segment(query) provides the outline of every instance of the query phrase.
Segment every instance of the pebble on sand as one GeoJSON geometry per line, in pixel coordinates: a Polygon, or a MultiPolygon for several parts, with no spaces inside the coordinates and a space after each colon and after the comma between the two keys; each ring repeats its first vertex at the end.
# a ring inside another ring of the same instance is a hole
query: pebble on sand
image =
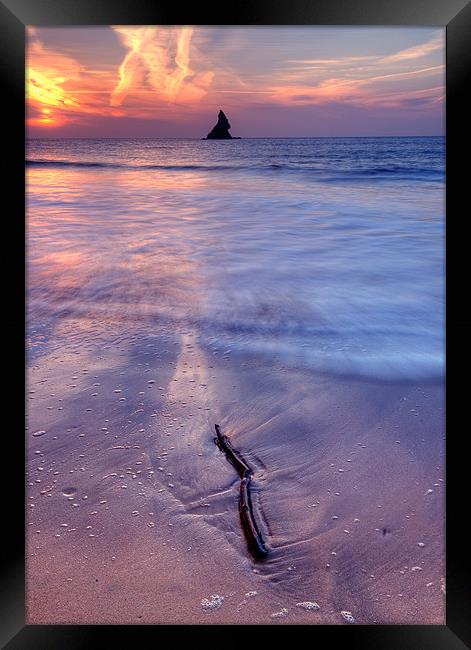
{"type": "Polygon", "coordinates": [[[210,611],[215,609],[219,609],[223,604],[224,600],[224,597],[216,594],[217,595],[211,595],[209,599],[204,597],[201,602],[201,607],[206,611],[210,611]]]}
{"type": "Polygon", "coordinates": [[[299,607],[309,611],[316,611],[320,609],[320,607],[317,602],[313,601],[306,601],[302,602],[296,603],[296,607],[299,607]]]}
{"type": "Polygon", "coordinates": [[[288,609],[284,608],[283,607],[280,611],[272,613],[270,616],[270,617],[274,619],[276,618],[280,618],[284,617],[288,615],[288,609]]]}
{"type": "Polygon", "coordinates": [[[351,612],[346,610],[342,610],[341,613],[341,615],[346,622],[349,623],[355,623],[355,620],[351,612]]]}

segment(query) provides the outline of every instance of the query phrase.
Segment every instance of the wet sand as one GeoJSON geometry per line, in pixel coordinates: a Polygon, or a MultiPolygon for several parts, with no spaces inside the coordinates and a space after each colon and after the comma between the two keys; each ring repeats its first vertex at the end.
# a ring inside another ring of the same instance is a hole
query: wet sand
{"type": "Polygon", "coordinates": [[[443,388],[437,383],[389,383],[320,374],[204,346],[193,329],[183,327],[170,334],[157,328],[151,336],[122,340],[118,336],[107,346],[66,345],[32,360],[28,374],[27,573],[27,619],[30,624],[75,623],[174,623],[349,624],[347,610],[358,624],[444,624],[444,455],[443,388]],[[214,443],[215,422],[254,467],[254,491],[270,553],[266,561],[256,562],[247,549],[238,514],[239,476],[214,443]]]}

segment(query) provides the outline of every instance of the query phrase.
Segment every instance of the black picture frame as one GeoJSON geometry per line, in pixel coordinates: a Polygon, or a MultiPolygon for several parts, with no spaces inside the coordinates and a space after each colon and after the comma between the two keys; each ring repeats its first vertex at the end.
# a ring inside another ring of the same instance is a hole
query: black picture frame
{"type": "MultiPolygon", "coordinates": [[[[194,3],[187,7],[181,3],[115,0],[0,0],[0,65],[5,110],[2,164],[3,196],[8,197],[11,207],[4,218],[13,228],[14,240],[9,236],[3,240],[16,259],[16,271],[10,263],[4,271],[7,309],[7,341],[16,341],[24,351],[24,333],[18,323],[24,313],[23,290],[25,277],[21,254],[24,249],[25,188],[24,183],[25,97],[24,88],[25,26],[139,24],[250,25],[383,25],[447,26],[447,98],[446,102],[447,184],[446,215],[447,355],[447,429],[451,438],[447,444],[447,498],[446,564],[447,570],[446,626],[276,626],[276,640],[284,643],[300,632],[307,633],[310,641],[323,647],[336,641],[350,648],[461,650],[471,645],[469,574],[469,542],[465,531],[469,445],[465,414],[467,385],[456,380],[458,366],[467,367],[464,340],[471,321],[463,315],[462,299],[453,306],[452,287],[465,291],[467,273],[467,239],[461,235],[461,225],[466,218],[468,174],[466,158],[470,150],[468,119],[469,107],[465,100],[467,82],[471,77],[471,3],[461,0],[286,0],[271,3],[266,0],[234,0],[230,3],[194,3]],[[11,146],[5,147],[6,133],[13,137],[11,146]],[[9,308],[18,305],[17,317],[9,308]]],[[[3,536],[5,565],[1,575],[0,612],[0,643],[9,650],[29,648],[70,650],[94,645],[123,647],[143,642],[144,635],[157,642],[163,640],[162,632],[169,632],[172,638],[184,628],[191,633],[191,642],[220,643],[225,646],[252,643],[255,634],[264,646],[275,628],[270,626],[243,626],[230,632],[223,626],[145,626],[35,626],[25,624],[24,479],[24,439],[21,426],[3,430],[10,440],[9,465],[12,469],[3,501],[5,530],[3,536]]],[[[24,395],[24,365],[13,393],[24,395]]],[[[22,413],[20,402],[15,412],[22,413]]]]}

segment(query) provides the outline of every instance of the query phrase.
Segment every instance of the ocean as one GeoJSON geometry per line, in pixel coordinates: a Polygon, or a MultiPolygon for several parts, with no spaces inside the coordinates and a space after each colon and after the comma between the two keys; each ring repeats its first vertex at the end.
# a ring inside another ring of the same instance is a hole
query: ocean
{"type": "Polygon", "coordinates": [[[367,138],[246,139],[229,141],[175,140],[29,140],[26,153],[27,355],[27,606],[29,623],[182,623],[445,624],[444,515],[444,251],[445,195],[444,138],[367,138]],[[263,562],[251,556],[239,515],[239,475],[214,443],[216,423],[252,469],[252,511],[269,553],[263,562]]]}
{"type": "Polygon", "coordinates": [[[256,354],[329,373],[366,376],[387,380],[442,377],[444,362],[444,139],[437,137],[254,139],[226,141],[174,140],[30,140],[27,150],[29,305],[33,330],[41,323],[41,336],[57,345],[57,325],[73,318],[96,322],[82,333],[86,340],[106,341],[107,333],[101,331],[101,314],[120,323],[121,336],[134,336],[136,324],[150,334],[154,326],[166,323],[169,328],[192,326],[209,350],[256,354]]]}

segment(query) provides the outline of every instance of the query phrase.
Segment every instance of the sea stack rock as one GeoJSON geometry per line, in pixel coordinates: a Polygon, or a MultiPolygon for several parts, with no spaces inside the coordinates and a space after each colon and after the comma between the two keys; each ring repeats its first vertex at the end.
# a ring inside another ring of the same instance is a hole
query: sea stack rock
{"type": "Polygon", "coordinates": [[[206,139],[233,139],[233,136],[228,132],[231,126],[226,116],[222,110],[220,110],[218,116],[218,121],[217,123],[208,135],[206,139]]]}

